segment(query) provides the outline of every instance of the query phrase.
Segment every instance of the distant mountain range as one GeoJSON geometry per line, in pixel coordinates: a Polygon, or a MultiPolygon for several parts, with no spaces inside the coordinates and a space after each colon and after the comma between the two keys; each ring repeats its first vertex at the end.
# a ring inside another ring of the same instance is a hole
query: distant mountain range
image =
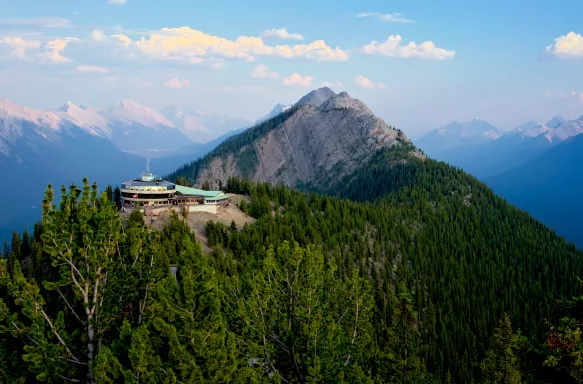
{"type": "Polygon", "coordinates": [[[0,189],[0,240],[11,231],[33,223],[40,217],[39,203],[48,184],[52,183],[58,197],[61,184],[80,183],[84,176],[104,187],[109,184],[117,185],[122,181],[138,175],[144,170],[145,162],[144,156],[157,157],[152,167],[158,174],[164,174],[185,163],[203,156],[227,138],[247,128],[252,123],[241,119],[233,119],[210,116],[193,117],[193,112],[171,107],[167,108],[161,113],[131,100],[123,100],[107,110],[101,110],[68,102],[54,111],[40,111],[25,107],[0,98],[0,163],[4,180],[11,186],[0,189]],[[197,129],[204,133],[198,136],[197,129]]]}
{"type": "Polygon", "coordinates": [[[583,133],[583,119],[566,121],[558,115],[542,125],[534,122],[528,122],[510,131],[503,131],[480,119],[475,119],[465,123],[454,122],[430,132],[415,142],[429,156],[449,163],[459,167],[479,178],[483,179],[500,174],[517,167],[538,156],[569,138],[583,133]]]}
{"type": "Polygon", "coordinates": [[[490,185],[494,191],[541,220],[583,249],[583,202],[581,198],[583,191],[583,147],[583,118],[567,121],[558,115],[545,123],[527,122],[511,131],[504,132],[481,120],[476,119],[466,123],[452,123],[428,133],[416,143],[427,155],[459,167],[490,185]]]}

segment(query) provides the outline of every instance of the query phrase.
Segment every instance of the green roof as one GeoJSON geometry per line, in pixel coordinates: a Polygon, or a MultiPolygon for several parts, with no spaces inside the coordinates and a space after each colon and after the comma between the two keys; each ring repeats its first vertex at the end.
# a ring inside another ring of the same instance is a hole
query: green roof
{"type": "Polygon", "coordinates": [[[230,197],[225,194],[226,195],[222,195],[214,197],[205,197],[205,200],[208,201],[216,201],[226,199],[227,199],[230,197]]]}
{"type": "Polygon", "coordinates": [[[193,195],[202,196],[206,198],[212,198],[224,193],[221,191],[209,191],[193,188],[183,186],[176,184],[175,187],[177,192],[183,195],[193,195]]]}

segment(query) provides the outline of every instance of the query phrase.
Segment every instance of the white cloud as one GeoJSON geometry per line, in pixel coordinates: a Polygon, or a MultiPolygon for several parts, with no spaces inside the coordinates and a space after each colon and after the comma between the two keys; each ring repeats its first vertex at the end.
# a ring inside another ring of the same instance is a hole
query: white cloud
{"type": "Polygon", "coordinates": [[[76,71],[83,72],[102,73],[108,73],[109,69],[105,67],[89,65],[80,65],[75,68],[76,71]]]}
{"type": "Polygon", "coordinates": [[[414,20],[404,18],[401,13],[392,12],[394,13],[383,14],[378,12],[364,12],[357,15],[357,17],[375,17],[383,21],[399,23],[414,23],[414,20]]]}
{"type": "Polygon", "coordinates": [[[38,18],[0,18],[0,26],[17,27],[23,27],[46,28],[60,28],[71,27],[71,21],[67,19],[63,18],[53,17],[42,17],[38,18]]]}
{"type": "Polygon", "coordinates": [[[251,73],[251,77],[256,78],[277,78],[279,77],[279,73],[275,72],[270,72],[268,71],[268,67],[264,65],[259,65],[255,67],[251,73]]]}
{"type": "Polygon", "coordinates": [[[283,85],[288,86],[295,86],[308,87],[310,86],[313,79],[313,77],[309,76],[303,76],[303,78],[300,74],[296,73],[294,73],[288,77],[283,79],[283,85]]]}
{"type": "Polygon", "coordinates": [[[108,38],[104,31],[99,29],[96,29],[92,31],[91,36],[94,41],[104,41],[108,39],[108,38]]]}
{"type": "Polygon", "coordinates": [[[402,45],[402,37],[399,35],[390,35],[386,41],[382,42],[374,41],[362,47],[361,51],[366,54],[373,55],[378,55],[401,58],[413,58],[439,60],[453,59],[456,52],[436,47],[432,41],[427,41],[423,42],[418,45],[412,41],[405,45],[402,45]]]}
{"type": "Polygon", "coordinates": [[[181,88],[189,84],[189,81],[184,79],[182,80],[176,78],[172,78],[164,82],[164,86],[171,88],[177,88],[175,89],[181,88]]]}
{"type": "Polygon", "coordinates": [[[127,48],[128,48],[131,46],[132,42],[131,38],[125,35],[121,34],[112,34],[111,37],[118,40],[127,48]]]}
{"type": "Polygon", "coordinates": [[[261,37],[241,36],[233,40],[207,34],[203,32],[186,27],[178,28],[163,28],[159,31],[149,33],[148,37],[142,36],[140,40],[132,41],[128,36],[119,34],[111,36],[123,42],[127,48],[134,47],[142,53],[161,59],[182,61],[197,64],[210,64],[214,66],[220,66],[225,59],[235,60],[253,61],[259,56],[275,56],[283,58],[302,58],[315,61],[345,61],[349,60],[349,54],[338,48],[329,47],[323,40],[318,40],[308,44],[284,45],[267,46],[261,37]]]}
{"type": "Polygon", "coordinates": [[[79,38],[66,37],[62,39],[57,39],[48,41],[45,45],[46,52],[45,57],[51,61],[58,63],[63,63],[71,61],[69,58],[63,56],[61,53],[66,48],[69,43],[74,42],[79,42],[79,38]]]}
{"type": "Polygon", "coordinates": [[[571,91],[549,91],[545,92],[545,97],[549,98],[553,98],[564,99],[571,97],[577,98],[583,101],[583,92],[578,92],[573,90],[571,91]]]}
{"type": "Polygon", "coordinates": [[[552,55],[561,59],[574,59],[583,58],[583,36],[574,32],[570,32],[565,35],[555,38],[553,43],[546,47],[545,50],[547,53],[552,55]]]}
{"type": "Polygon", "coordinates": [[[108,3],[108,4],[113,5],[123,5],[127,3],[127,0],[109,0],[108,3]]]}
{"type": "Polygon", "coordinates": [[[321,86],[326,87],[340,87],[344,85],[339,81],[337,80],[333,82],[322,81],[321,86]]]}
{"type": "Polygon", "coordinates": [[[386,87],[383,82],[382,84],[381,82],[374,84],[371,80],[366,77],[362,75],[359,75],[356,79],[356,83],[359,87],[363,88],[372,89],[376,88],[381,89],[385,89],[386,87]]]}
{"type": "Polygon", "coordinates": [[[282,39],[299,40],[303,40],[303,36],[300,34],[293,33],[289,33],[286,28],[282,28],[278,29],[272,28],[274,29],[269,29],[262,32],[261,35],[263,37],[268,38],[272,37],[282,39]]]}
{"type": "Polygon", "coordinates": [[[38,50],[42,43],[38,40],[26,40],[20,37],[3,37],[0,41],[0,43],[10,46],[12,50],[10,54],[11,57],[19,59],[25,59],[27,50],[38,50]]]}

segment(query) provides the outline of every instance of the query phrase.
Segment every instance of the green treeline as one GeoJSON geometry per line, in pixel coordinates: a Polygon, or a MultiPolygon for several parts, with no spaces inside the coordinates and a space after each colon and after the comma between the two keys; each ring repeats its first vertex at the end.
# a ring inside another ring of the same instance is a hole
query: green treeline
{"type": "Polygon", "coordinates": [[[134,211],[127,222],[120,220],[111,188],[100,194],[94,184],[62,189],[60,206],[53,206],[53,191],[49,187],[43,205],[43,218],[32,234],[15,235],[11,245],[5,244],[0,272],[0,376],[4,382],[127,382],[196,383],[200,382],[359,383],[575,383],[583,380],[583,361],[580,326],[583,315],[580,280],[583,255],[537,221],[503,201],[475,179],[442,163],[406,157],[397,148],[377,153],[370,162],[340,182],[329,181],[326,195],[230,178],[225,190],[249,196],[240,208],[258,220],[241,228],[210,221],[205,229],[211,251],[208,255],[178,214],[173,216],[162,231],[148,230],[140,213],[134,211]]]}

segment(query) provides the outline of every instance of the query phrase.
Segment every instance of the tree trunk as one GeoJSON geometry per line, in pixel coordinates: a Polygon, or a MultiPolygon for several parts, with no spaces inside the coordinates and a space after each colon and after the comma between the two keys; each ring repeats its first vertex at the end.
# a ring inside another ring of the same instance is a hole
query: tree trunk
{"type": "Polygon", "coordinates": [[[92,322],[94,316],[90,315],[88,317],[88,323],[87,334],[88,338],[87,351],[87,362],[88,366],[87,371],[87,383],[93,383],[94,377],[92,370],[92,362],[94,355],[94,343],[93,345],[94,337],[94,328],[92,322]]]}

